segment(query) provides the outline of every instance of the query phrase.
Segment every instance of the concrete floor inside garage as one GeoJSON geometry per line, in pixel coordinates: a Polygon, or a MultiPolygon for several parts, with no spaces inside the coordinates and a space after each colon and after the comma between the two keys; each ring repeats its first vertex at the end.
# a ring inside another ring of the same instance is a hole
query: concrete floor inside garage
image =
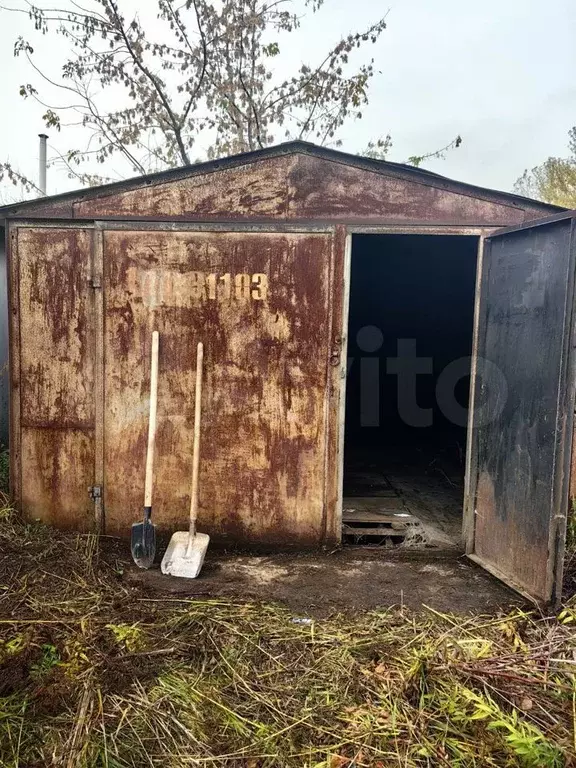
{"type": "Polygon", "coordinates": [[[425,446],[402,448],[397,447],[393,450],[357,449],[348,457],[344,488],[343,513],[343,542],[345,546],[358,546],[462,552],[462,505],[464,489],[459,444],[455,444],[436,455],[425,446]],[[389,527],[382,521],[390,521],[389,527]]]}

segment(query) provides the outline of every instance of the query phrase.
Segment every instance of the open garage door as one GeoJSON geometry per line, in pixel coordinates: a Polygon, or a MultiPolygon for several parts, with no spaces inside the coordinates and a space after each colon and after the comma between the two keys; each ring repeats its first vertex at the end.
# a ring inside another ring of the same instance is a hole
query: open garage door
{"type": "Polygon", "coordinates": [[[511,229],[500,230],[485,241],[481,269],[479,306],[477,313],[477,344],[473,370],[468,473],[465,515],[466,553],[476,562],[519,591],[543,603],[557,600],[561,590],[568,499],[574,401],[573,330],[574,321],[575,211],[511,229]]]}

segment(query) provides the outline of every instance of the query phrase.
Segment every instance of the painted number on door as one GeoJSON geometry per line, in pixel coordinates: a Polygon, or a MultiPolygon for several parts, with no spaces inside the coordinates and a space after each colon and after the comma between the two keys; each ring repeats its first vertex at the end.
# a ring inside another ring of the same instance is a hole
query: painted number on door
{"type": "Polygon", "coordinates": [[[148,271],[142,275],[142,292],[144,304],[150,307],[162,305],[172,305],[177,306],[190,301],[196,302],[211,301],[225,302],[238,301],[266,301],[268,294],[268,276],[264,273],[225,273],[221,274],[196,271],[183,273],[148,271]]]}
{"type": "Polygon", "coordinates": [[[256,273],[252,274],[244,273],[233,274],[227,273],[220,275],[213,273],[193,272],[195,283],[192,292],[192,298],[229,301],[233,298],[239,301],[246,300],[264,301],[267,296],[268,282],[267,275],[263,273],[256,273]]]}

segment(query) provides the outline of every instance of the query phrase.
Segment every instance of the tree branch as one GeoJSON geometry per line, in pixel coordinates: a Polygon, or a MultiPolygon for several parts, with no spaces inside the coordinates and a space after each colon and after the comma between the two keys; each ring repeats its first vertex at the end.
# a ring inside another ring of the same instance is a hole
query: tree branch
{"type": "Polygon", "coordinates": [[[131,43],[126,33],[114,0],[107,0],[113,10],[117,25],[120,32],[136,66],[148,79],[152,84],[158,95],[165,109],[172,126],[174,133],[184,164],[190,164],[190,160],[183,142],[180,128],[168,100],[159,84],[157,79],[144,64],[140,57],[135,54],[131,43]]]}

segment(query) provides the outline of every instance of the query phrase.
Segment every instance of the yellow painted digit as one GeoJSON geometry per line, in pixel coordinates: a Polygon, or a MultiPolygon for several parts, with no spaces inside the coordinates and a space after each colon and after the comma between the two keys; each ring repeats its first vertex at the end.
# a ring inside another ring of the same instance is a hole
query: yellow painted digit
{"type": "Polygon", "coordinates": [[[253,288],[251,294],[253,299],[263,301],[267,300],[268,284],[268,276],[264,273],[256,273],[252,275],[252,282],[253,288]]]}
{"type": "Polygon", "coordinates": [[[225,274],[220,276],[218,280],[222,284],[223,292],[222,290],[224,300],[231,300],[231,276],[229,272],[225,274]]]}
{"type": "MultiPolygon", "coordinates": [[[[189,272],[191,298],[196,301],[211,300],[230,301],[233,295],[237,301],[251,300],[266,301],[268,294],[268,276],[263,273],[248,274],[240,273],[234,275],[227,273],[219,275],[215,273],[206,274],[198,271],[189,272]]],[[[143,292],[145,297],[150,297],[148,301],[152,304],[157,302],[164,303],[174,292],[173,276],[164,284],[154,273],[144,276],[143,292]]]]}
{"type": "Polygon", "coordinates": [[[212,300],[216,300],[216,293],[217,275],[213,273],[207,274],[206,280],[208,291],[208,299],[212,300]]]}
{"type": "Polygon", "coordinates": [[[242,273],[235,275],[235,294],[237,301],[246,300],[250,298],[250,289],[251,275],[242,273]]]}

